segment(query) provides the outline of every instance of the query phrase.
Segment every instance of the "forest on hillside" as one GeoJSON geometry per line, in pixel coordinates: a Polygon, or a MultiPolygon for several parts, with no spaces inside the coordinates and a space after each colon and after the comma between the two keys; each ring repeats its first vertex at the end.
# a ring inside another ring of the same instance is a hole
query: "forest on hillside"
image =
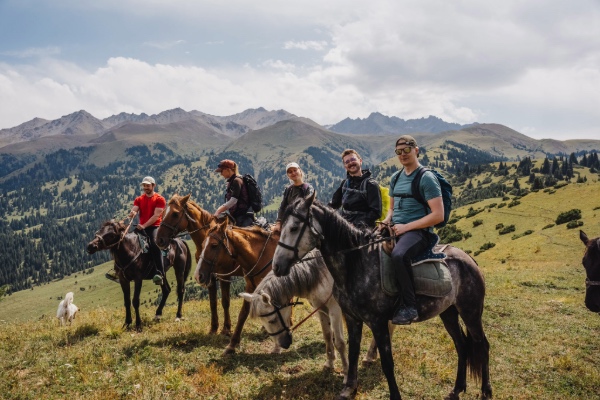
{"type": "MultiPolygon", "coordinates": [[[[93,149],[89,147],[56,151],[19,172],[27,164],[14,158],[0,177],[0,254],[6,255],[0,267],[0,286],[8,293],[31,288],[89,268],[109,260],[109,252],[99,252],[90,257],[84,249],[102,223],[113,218],[123,219],[130,208],[135,196],[139,195],[139,183],[142,176],[152,175],[160,182],[156,190],[168,199],[175,193],[188,194],[204,208],[214,211],[223,200],[224,182],[212,172],[220,159],[229,158],[238,161],[241,173],[255,174],[254,163],[240,152],[210,153],[205,154],[207,168],[201,169],[191,166],[197,159],[182,157],[163,145],[155,144],[151,146],[135,146],[127,149],[125,160],[98,167],[87,161],[93,149]]],[[[524,195],[528,190],[537,190],[580,179],[572,170],[575,164],[589,168],[593,172],[600,170],[597,152],[548,156],[538,168],[534,167],[531,159],[525,158],[514,163],[468,146],[448,141],[443,145],[443,153],[430,157],[426,149],[422,149],[421,163],[441,171],[459,191],[453,200],[456,207],[489,198],[524,195]],[[528,177],[527,187],[521,187],[518,177],[528,177]],[[491,176],[501,177],[500,182],[492,182],[491,176]]],[[[327,202],[344,177],[344,170],[339,159],[339,153],[310,146],[297,160],[305,169],[307,181],[314,185],[321,202],[327,202]]],[[[277,204],[285,186],[289,183],[279,164],[272,166],[261,166],[259,180],[265,204],[277,204]]],[[[398,166],[362,166],[372,169],[374,177],[384,184],[398,166]]],[[[260,214],[272,222],[276,215],[276,206],[260,214]]]]}

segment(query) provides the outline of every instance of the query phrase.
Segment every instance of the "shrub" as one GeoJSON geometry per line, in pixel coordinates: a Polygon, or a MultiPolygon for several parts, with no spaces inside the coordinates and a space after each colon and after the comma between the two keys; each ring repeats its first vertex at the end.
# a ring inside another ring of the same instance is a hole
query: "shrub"
{"type": "Polygon", "coordinates": [[[515,229],[515,225],[510,225],[501,229],[499,232],[500,235],[507,234],[511,232],[514,232],[516,228],[515,229]]]}
{"type": "Polygon", "coordinates": [[[466,218],[470,218],[470,217],[474,216],[483,211],[483,209],[478,209],[476,210],[472,208],[474,207],[470,207],[466,216],[466,218]]]}
{"type": "Polygon", "coordinates": [[[510,200],[510,197],[506,196],[505,196],[501,199],[504,201],[506,201],[510,200]]]}
{"type": "Polygon", "coordinates": [[[476,227],[483,224],[483,221],[480,219],[473,221],[473,227],[476,227]]]}
{"type": "Polygon", "coordinates": [[[579,227],[583,225],[583,221],[571,221],[567,223],[567,229],[573,229],[579,227]]]}
{"type": "Polygon", "coordinates": [[[502,208],[507,205],[505,204],[507,203],[502,202],[504,203],[500,203],[498,206],[498,208],[502,208]]]}
{"type": "Polygon", "coordinates": [[[529,235],[534,232],[531,230],[526,230],[526,231],[520,234],[514,235],[512,236],[512,240],[514,240],[524,236],[529,235]]]}
{"type": "Polygon", "coordinates": [[[581,219],[581,210],[577,209],[571,209],[571,210],[559,214],[555,222],[558,225],[572,221],[575,221],[581,219]]]}
{"type": "Polygon", "coordinates": [[[497,203],[492,203],[488,205],[488,208],[491,208],[489,209],[493,208],[497,206],[497,203]]]}
{"type": "Polygon", "coordinates": [[[568,185],[568,182],[562,182],[564,183],[559,183],[555,185],[554,184],[554,189],[558,189],[568,185]]]}
{"type": "Polygon", "coordinates": [[[466,232],[463,236],[463,237],[465,240],[473,236],[472,235],[470,232],[466,232]]]}
{"type": "Polygon", "coordinates": [[[509,209],[510,208],[516,206],[520,204],[520,201],[518,200],[513,200],[512,202],[508,204],[509,209]]]}
{"type": "Polygon", "coordinates": [[[459,241],[463,239],[463,234],[461,230],[454,225],[449,224],[444,227],[438,230],[437,233],[440,238],[440,242],[445,243],[451,243],[459,241]]]}
{"type": "Polygon", "coordinates": [[[500,224],[497,224],[495,228],[496,230],[500,229],[504,227],[504,224],[502,223],[498,223],[500,224]]]}
{"type": "Polygon", "coordinates": [[[491,242],[488,242],[484,244],[480,247],[480,250],[484,251],[492,248],[495,247],[495,243],[491,242]]]}
{"type": "Polygon", "coordinates": [[[555,224],[549,224],[545,226],[542,228],[542,230],[551,228],[555,226],[555,224]]]}

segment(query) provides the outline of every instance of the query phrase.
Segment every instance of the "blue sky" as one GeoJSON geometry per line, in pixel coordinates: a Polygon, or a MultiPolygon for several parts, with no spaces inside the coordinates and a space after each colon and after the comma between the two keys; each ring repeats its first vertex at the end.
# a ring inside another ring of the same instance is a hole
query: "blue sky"
{"type": "Polygon", "coordinates": [[[541,0],[490,2],[471,0],[419,0],[407,1],[307,0],[300,2],[253,0],[169,0],[0,0],[0,128],[12,127],[36,117],[55,119],[83,108],[100,119],[122,112],[154,114],[175,107],[218,115],[231,115],[249,108],[283,109],[326,125],[347,118],[365,118],[373,111],[406,119],[434,115],[452,123],[488,122],[501,123],[534,138],[600,138],[600,1],[582,0],[576,4],[562,0],[541,0]]]}

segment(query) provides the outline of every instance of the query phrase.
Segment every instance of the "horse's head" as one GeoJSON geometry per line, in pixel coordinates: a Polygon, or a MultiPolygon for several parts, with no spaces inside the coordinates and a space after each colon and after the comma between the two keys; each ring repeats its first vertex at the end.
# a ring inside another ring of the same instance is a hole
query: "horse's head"
{"type": "Polygon", "coordinates": [[[290,304],[280,305],[274,303],[268,293],[261,291],[258,293],[241,293],[238,295],[250,304],[250,318],[260,318],[261,323],[269,335],[281,348],[288,349],[292,342],[292,333],[290,329],[291,325],[291,314],[292,308],[290,304]]]}
{"type": "Polygon", "coordinates": [[[156,235],[156,243],[158,247],[164,250],[168,247],[170,240],[180,233],[188,229],[188,223],[191,218],[188,213],[187,208],[188,207],[187,203],[190,197],[190,194],[182,197],[176,194],[169,200],[166,208],[163,210],[162,220],[156,235]]]}
{"type": "Polygon", "coordinates": [[[600,312],[600,237],[593,239],[588,239],[587,235],[582,231],[580,231],[580,239],[586,246],[586,250],[582,262],[586,272],[586,289],[585,304],[588,309],[593,312],[600,312]]]}
{"type": "Polygon", "coordinates": [[[305,199],[298,199],[286,209],[283,218],[279,243],[274,253],[273,262],[273,271],[276,276],[284,276],[289,274],[290,269],[293,264],[299,261],[310,251],[316,247],[319,247],[322,237],[320,224],[313,217],[313,212],[311,208],[315,199],[315,192],[311,196],[305,199]]]}
{"type": "Polygon", "coordinates": [[[94,239],[88,243],[86,250],[90,254],[94,254],[95,252],[109,249],[117,245],[121,241],[127,227],[123,222],[112,220],[103,223],[99,230],[94,235],[94,239]]]}
{"type": "Polygon", "coordinates": [[[194,275],[195,281],[202,285],[207,285],[210,283],[212,274],[221,272],[219,268],[220,265],[227,266],[231,265],[237,256],[233,252],[227,233],[228,226],[228,219],[225,218],[208,230],[207,236],[202,245],[201,254],[198,261],[194,275]]]}

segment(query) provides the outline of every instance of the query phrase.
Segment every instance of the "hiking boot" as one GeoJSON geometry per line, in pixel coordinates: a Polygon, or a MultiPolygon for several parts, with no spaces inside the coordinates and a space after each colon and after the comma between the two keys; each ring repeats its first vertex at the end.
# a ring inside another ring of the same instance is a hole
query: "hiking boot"
{"type": "Polygon", "coordinates": [[[160,274],[156,274],[152,279],[154,284],[157,285],[162,286],[163,284],[163,278],[160,274]]]}
{"type": "Polygon", "coordinates": [[[414,306],[406,306],[402,305],[395,313],[392,319],[392,324],[399,325],[407,325],[414,321],[418,320],[418,312],[414,306]]]}
{"type": "Polygon", "coordinates": [[[114,282],[119,283],[119,279],[115,272],[116,271],[110,271],[105,274],[105,276],[106,278],[114,282]]]}

